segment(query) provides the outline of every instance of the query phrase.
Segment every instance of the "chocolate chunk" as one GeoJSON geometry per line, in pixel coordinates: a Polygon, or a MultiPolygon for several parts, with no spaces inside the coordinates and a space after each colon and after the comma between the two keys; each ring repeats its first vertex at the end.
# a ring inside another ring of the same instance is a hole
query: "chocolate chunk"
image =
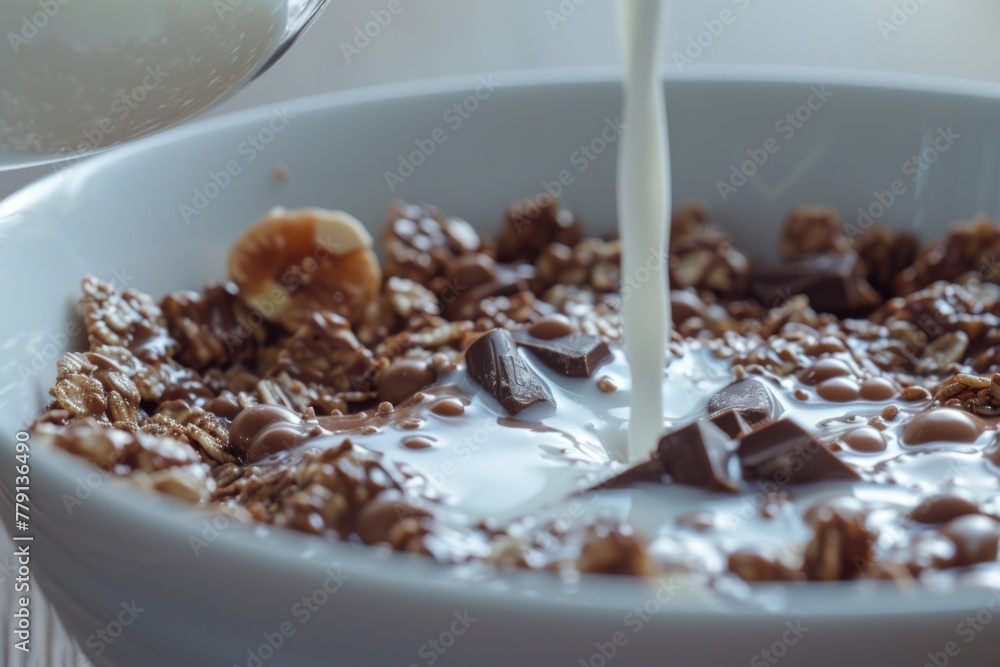
{"type": "Polygon", "coordinates": [[[809,300],[811,307],[818,312],[829,313],[843,317],[865,315],[881,304],[881,297],[862,276],[863,269],[855,252],[818,255],[779,265],[755,268],[751,274],[751,292],[765,308],[773,308],[781,305],[795,295],[805,295],[809,300]]]}
{"type": "MultiPolygon", "coordinates": [[[[448,262],[445,267],[444,278],[446,282],[444,286],[459,292],[498,280],[498,266],[493,258],[483,253],[462,255],[448,262]]],[[[447,290],[435,290],[443,295],[447,295],[447,290]]]]}
{"type": "Polygon", "coordinates": [[[955,566],[963,566],[995,561],[998,556],[998,543],[1000,543],[1000,523],[994,519],[983,515],[966,515],[952,520],[941,529],[941,534],[953,541],[956,547],[955,566]]]}
{"type": "Polygon", "coordinates": [[[761,379],[748,378],[736,382],[724,388],[711,397],[708,402],[708,410],[711,415],[727,410],[732,410],[739,413],[751,429],[756,428],[763,424],[774,421],[783,413],[784,409],[761,379]]]}
{"type": "Polygon", "coordinates": [[[779,484],[796,484],[827,480],[857,480],[859,476],[856,471],[841,460],[794,421],[790,419],[785,419],[765,425],[741,439],[738,451],[745,479],[770,479],[779,484]]]}
{"type": "Polygon", "coordinates": [[[718,427],[729,437],[735,439],[743,436],[752,430],[740,413],[735,408],[716,413],[708,419],[718,427]]]}
{"type": "Polygon", "coordinates": [[[665,435],[659,442],[656,456],[663,465],[665,471],[678,483],[718,491],[737,493],[739,488],[729,474],[729,462],[734,452],[734,443],[720,428],[709,422],[699,421],[665,435]]]}
{"type": "Polygon", "coordinates": [[[379,401],[387,401],[395,405],[399,405],[419,391],[435,382],[437,374],[426,362],[412,359],[397,359],[378,379],[377,384],[378,388],[377,397],[379,401]]]}
{"type": "Polygon", "coordinates": [[[409,503],[397,489],[386,490],[362,507],[357,518],[356,532],[365,544],[392,544],[395,532],[400,532],[400,524],[408,521],[413,523],[413,528],[418,530],[421,520],[431,517],[428,512],[409,503]]]}
{"type": "Polygon", "coordinates": [[[573,334],[559,338],[547,340],[537,338],[520,332],[517,339],[518,344],[529,349],[544,363],[551,368],[565,375],[575,377],[591,377],[596,369],[612,359],[612,353],[607,343],[599,337],[583,334],[573,334]]]}
{"type": "Polygon", "coordinates": [[[530,335],[537,339],[550,340],[560,338],[574,334],[576,330],[565,315],[558,314],[554,314],[542,318],[530,326],[527,330],[530,335]]]}
{"type": "Polygon", "coordinates": [[[255,463],[275,453],[292,449],[308,439],[324,434],[323,429],[315,422],[305,421],[292,411],[277,405],[261,404],[246,408],[233,420],[230,431],[229,446],[231,453],[247,463],[255,463]]]}
{"type": "Polygon", "coordinates": [[[945,523],[962,516],[981,513],[973,495],[960,489],[956,489],[951,493],[933,496],[924,500],[910,512],[909,517],[915,521],[926,524],[932,524],[945,523]]]}
{"type": "Polygon", "coordinates": [[[503,329],[493,329],[477,339],[469,347],[465,355],[468,371],[471,377],[501,404],[510,415],[515,416],[523,410],[539,403],[547,403],[554,406],[555,402],[541,378],[530,368],[521,356],[510,333],[503,329]]]}
{"type": "Polygon", "coordinates": [[[655,458],[632,466],[594,486],[589,490],[602,490],[630,488],[639,483],[652,483],[663,484],[665,471],[661,462],[655,458]]]}

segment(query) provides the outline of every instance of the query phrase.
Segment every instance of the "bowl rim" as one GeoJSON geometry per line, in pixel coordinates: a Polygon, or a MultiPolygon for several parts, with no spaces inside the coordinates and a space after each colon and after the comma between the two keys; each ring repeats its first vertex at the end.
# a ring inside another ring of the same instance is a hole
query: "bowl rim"
{"type": "MultiPolygon", "coordinates": [[[[456,588],[480,598],[484,604],[498,604],[530,596],[534,604],[622,612],[632,609],[637,600],[648,599],[650,580],[590,574],[571,584],[548,572],[495,571],[487,581],[465,580],[455,576],[462,567],[308,535],[260,523],[223,530],[212,548],[237,555],[250,570],[268,569],[273,573],[299,571],[309,563],[320,574],[335,561],[367,584],[391,595],[406,590],[418,595],[452,595],[456,588]]],[[[72,192],[85,188],[90,175],[177,142],[190,142],[219,129],[259,123],[276,106],[286,106],[298,113],[324,112],[337,108],[468,91],[481,75],[465,75],[320,94],[257,107],[193,122],[92,157],[31,184],[0,202],[0,229],[23,222],[33,206],[60,190],[72,192]]],[[[787,614],[794,609],[810,614],[861,617],[892,614],[915,616],[981,607],[982,590],[943,592],[921,587],[912,591],[879,582],[854,582],[751,585],[770,599],[767,607],[732,600],[720,605],[716,597],[697,595],[672,604],[662,616],[787,614]],[[933,609],[914,606],[914,598],[933,599],[933,609]]],[[[918,93],[933,96],[1000,101],[1000,86],[974,81],[878,72],[788,67],[702,65],[685,74],[667,73],[664,81],[723,86],[758,84],[777,86],[827,84],[893,93],[918,93]]],[[[116,523],[135,526],[184,542],[217,510],[195,507],[168,497],[142,491],[126,479],[108,479],[88,501],[100,512],[116,512],[116,523]]],[[[610,86],[621,82],[617,69],[601,67],[494,73],[504,79],[504,89],[527,91],[570,85],[610,86]]],[[[62,451],[46,448],[46,454],[32,460],[45,469],[45,476],[67,488],[94,467],[82,459],[62,451]]]]}

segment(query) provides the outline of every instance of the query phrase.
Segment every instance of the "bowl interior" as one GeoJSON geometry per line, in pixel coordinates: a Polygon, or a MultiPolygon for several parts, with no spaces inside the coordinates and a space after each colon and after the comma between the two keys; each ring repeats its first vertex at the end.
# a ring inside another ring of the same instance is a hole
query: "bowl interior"
{"type": "MultiPolygon", "coordinates": [[[[391,198],[429,202],[484,229],[493,229],[508,201],[547,189],[557,194],[596,231],[611,229],[615,219],[614,177],[619,126],[619,85],[613,77],[531,77],[499,75],[309,99],[182,128],[60,172],[0,204],[0,269],[6,317],[0,320],[0,430],[5,448],[45,402],[57,358],[66,349],[83,344],[73,309],[81,276],[88,274],[157,295],[224,277],[224,256],[237,232],[273,206],[321,206],[351,211],[377,233],[391,198]],[[278,178],[277,165],[286,166],[293,178],[278,178]]],[[[1000,124],[995,122],[1000,100],[988,90],[958,89],[939,82],[915,81],[898,84],[841,75],[821,84],[795,74],[770,72],[667,81],[676,204],[693,198],[708,201],[715,219],[735,236],[737,243],[759,257],[771,256],[785,212],[796,203],[831,203],[839,208],[846,224],[868,225],[866,214],[933,238],[952,220],[1000,212],[1000,124]]],[[[243,558],[295,568],[295,560],[325,549],[396,586],[415,586],[413,577],[442,578],[442,568],[409,564],[389,576],[355,550],[315,543],[299,536],[282,536],[280,547],[249,530],[232,530],[219,538],[243,558]]],[[[146,501],[120,485],[108,484],[95,491],[95,505],[125,524],[185,537],[191,530],[192,512],[164,500],[146,501]]],[[[570,592],[575,603],[628,608],[642,587],[594,580],[570,592]]],[[[86,469],[71,457],[39,455],[34,463],[52,482],[70,487],[86,469]]],[[[830,600],[861,594],[857,590],[812,588],[808,594],[781,593],[778,606],[823,609],[830,600]]],[[[866,613],[907,609],[907,596],[866,594],[866,613]]],[[[961,608],[970,601],[954,596],[937,599],[935,608],[961,608]]]]}

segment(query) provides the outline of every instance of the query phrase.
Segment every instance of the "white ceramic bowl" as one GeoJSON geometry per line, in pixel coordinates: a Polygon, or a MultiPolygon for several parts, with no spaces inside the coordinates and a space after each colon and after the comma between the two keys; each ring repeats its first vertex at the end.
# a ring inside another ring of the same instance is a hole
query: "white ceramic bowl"
{"type": "MultiPolygon", "coordinates": [[[[856,665],[995,664],[1000,630],[986,591],[940,594],[870,584],[763,587],[747,603],[724,602],[688,588],[657,598],[657,582],[592,576],[570,586],[544,575],[517,572],[468,582],[447,567],[265,528],[206,528],[206,515],[167,499],[147,497],[120,480],[104,480],[72,456],[36,448],[31,455],[32,570],[69,628],[98,665],[539,665],[748,664],[856,665]],[[969,638],[962,620],[977,613],[992,620],[969,638]],[[306,618],[303,596],[317,602],[306,618]],[[195,553],[192,536],[209,543],[195,553]]],[[[342,207],[377,228],[392,196],[427,201],[491,229],[507,201],[538,191],[565,171],[573,178],[562,197],[596,229],[614,222],[614,145],[591,161],[575,151],[596,141],[619,114],[619,85],[608,75],[497,76],[418,84],[311,99],[194,125],[106,155],[32,186],[0,205],[0,278],[4,287],[0,340],[0,416],[3,518],[11,530],[13,438],[45,401],[57,354],[80,343],[72,317],[80,276],[90,273],[159,295],[222,277],[224,254],[238,230],[273,205],[342,207]],[[433,136],[446,139],[391,193],[384,174],[433,136]],[[274,166],[283,161],[295,175],[289,183],[275,177],[274,166]],[[455,103],[477,108],[461,117],[455,103]]],[[[779,220],[797,202],[832,202],[851,222],[897,179],[906,183],[885,217],[927,235],[939,235],[948,221],[982,212],[1000,214],[1000,97],[994,91],[923,80],[906,81],[773,71],[711,74],[667,83],[674,157],[675,201],[702,197],[743,246],[764,256],[771,251],[779,220]],[[763,147],[779,148],[748,182],[722,202],[717,185],[763,147]],[[924,150],[929,164],[911,182],[906,163],[924,150]],[[797,128],[785,118],[788,113],[811,117],[797,128]],[[949,128],[957,140],[937,141],[949,128]]]]}

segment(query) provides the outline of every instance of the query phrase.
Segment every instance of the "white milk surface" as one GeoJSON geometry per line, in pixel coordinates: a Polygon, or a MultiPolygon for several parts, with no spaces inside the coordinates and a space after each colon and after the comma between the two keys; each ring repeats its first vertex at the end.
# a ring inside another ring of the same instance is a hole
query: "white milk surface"
{"type": "Polygon", "coordinates": [[[71,158],[174,125],[219,100],[244,82],[273,50],[286,31],[287,0],[4,0],[0,7],[0,166],[46,162],[60,156],[71,158]]]}

